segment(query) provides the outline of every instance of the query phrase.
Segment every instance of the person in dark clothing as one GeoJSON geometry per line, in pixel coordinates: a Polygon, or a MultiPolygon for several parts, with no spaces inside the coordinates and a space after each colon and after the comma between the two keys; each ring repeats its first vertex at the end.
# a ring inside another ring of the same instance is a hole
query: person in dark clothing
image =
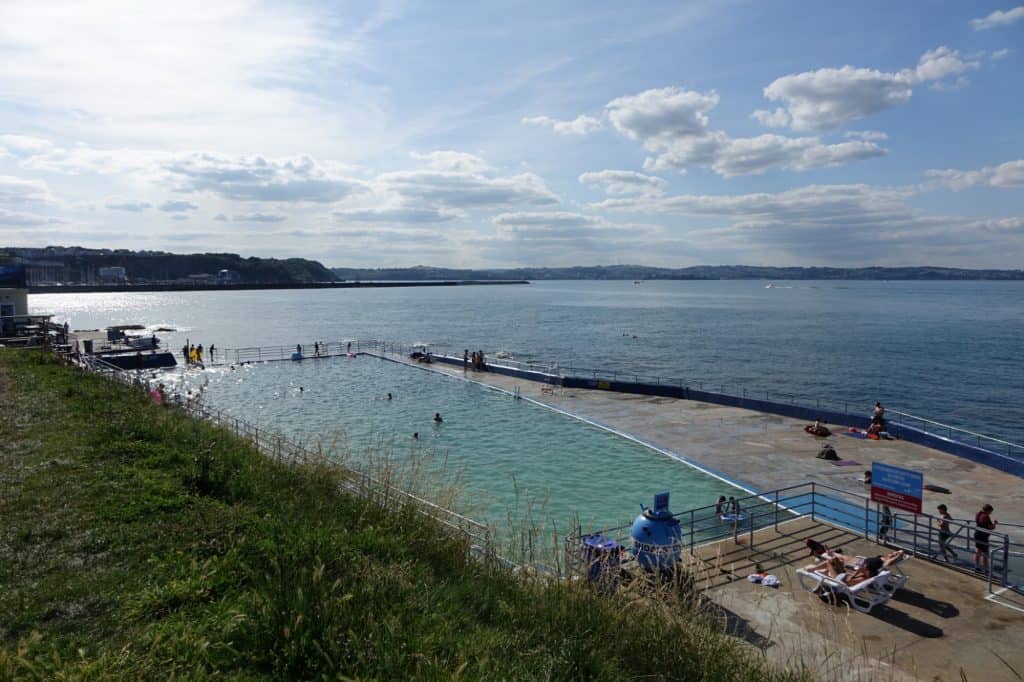
{"type": "Polygon", "coordinates": [[[985,504],[975,517],[975,523],[977,527],[974,534],[976,549],[974,559],[975,569],[981,572],[987,571],[989,566],[989,554],[990,534],[988,531],[994,530],[998,522],[990,517],[994,509],[991,504],[985,504]]]}

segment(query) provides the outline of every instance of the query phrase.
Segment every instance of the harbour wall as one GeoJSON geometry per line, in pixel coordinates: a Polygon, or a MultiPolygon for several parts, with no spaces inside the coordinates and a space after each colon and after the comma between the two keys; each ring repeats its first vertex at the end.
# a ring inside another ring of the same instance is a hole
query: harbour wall
{"type": "MultiPolygon", "coordinates": [[[[598,390],[690,400],[744,409],[809,421],[820,419],[828,424],[867,429],[872,419],[831,410],[700,390],[678,385],[615,381],[595,378],[564,376],[489,363],[486,371],[537,382],[571,388],[598,390]]],[[[944,452],[1024,478],[1024,461],[978,446],[933,434],[916,427],[889,420],[886,428],[893,437],[944,452]]],[[[435,354],[433,361],[460,366],[464,363],[462,358],[435,354]]]]}

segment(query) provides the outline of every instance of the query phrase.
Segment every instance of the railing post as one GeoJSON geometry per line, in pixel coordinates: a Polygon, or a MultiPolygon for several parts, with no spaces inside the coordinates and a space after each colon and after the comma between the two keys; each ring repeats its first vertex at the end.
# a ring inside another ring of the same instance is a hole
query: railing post
{"type": "Polygon", "coordinates": [[[870,524],[870,498],[865,498],[865,517],[864,532],[864,536],[866,540],[870,538],[869,532],[870,524]]]}
{"type": "MultiPolygon", "coordinates": [[[[914,514],[913,535],[913,551],[916,556],[918,552],[918,514],[914,514]]],[[[894,518],[893,528],[895,537],[895,532],[897,524],[897,520],[898,519],[894,518]]]]}
{"type": "Polygon", "coordinates": [[[811,485],[811,518],[812,522],[815,521],[815,509],[816,495],[815,484],[812,480],[811,485]]]}
{"type": "Polygon", "coordinates": [[[689,510],[690,520],[690,551],[693,555],[695,545],[694,540],[694,513],[693,509],[689,510]]]}
{"type": "Polygon", "coordinates": [[[774,495],[775,499],[774,506],[774,528],[777,533],[778,530],[778,523],[779,501],[779,492],[776,488],[774,495]]]}
{"type": "Polygon", "coordinates": [[[1002,573],[1002,586],[1007,586],[1009,583],[1008,577],[1009,559],[1010,553],[1009,544],[1010,544],[1008,535],[1004,534],[1003,543],[1003,547],[1004,555],[1002,573]]]}

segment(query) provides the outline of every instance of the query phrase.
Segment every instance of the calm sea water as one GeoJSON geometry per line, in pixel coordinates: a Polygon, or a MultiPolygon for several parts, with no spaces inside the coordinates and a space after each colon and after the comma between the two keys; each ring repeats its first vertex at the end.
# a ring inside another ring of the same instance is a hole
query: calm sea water
{"type": "Polygon", "coordinates": [[[127,323],[174,327],[182,332],[164,335],[173,349],[189,340],[221,348],[363,338],[432,343],[445,348],[483,348],[490,356],[503,350],[522,360],[618,370],[679,379],[733,392],[795,394],[809,398],[835,399],[868,412],[876,399],[893,408],[1024,443],[1024,362],[1024,282],[777,282],[769,289],[764,281],[632,282],[584,282],[572,281],[513,286],[232,292],[42,295],[29,298],[33,311],[53,313],[80,329],[127,323]]]}

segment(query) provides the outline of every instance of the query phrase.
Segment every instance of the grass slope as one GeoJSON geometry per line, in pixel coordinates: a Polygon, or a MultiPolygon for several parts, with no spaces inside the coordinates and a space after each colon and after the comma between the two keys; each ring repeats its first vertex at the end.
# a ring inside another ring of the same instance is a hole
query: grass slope
{"type": "Polygon", "coordinates": [[[158,408],[126,387],[64,367],[37,351],[0,351],[0,679],[282,678],[379,679],[600,679],[784,680],[795,677],[773,671],[741,645],[690,614],[643,604],[627,610],[620,600],[598,597],[584,587],[519,581],[499,568],[467,559],[466,547],[415,513],[386,513],[375,503],[338,492],[335,468],[273,463],[236,436],[171,409],[158,408]]]}

